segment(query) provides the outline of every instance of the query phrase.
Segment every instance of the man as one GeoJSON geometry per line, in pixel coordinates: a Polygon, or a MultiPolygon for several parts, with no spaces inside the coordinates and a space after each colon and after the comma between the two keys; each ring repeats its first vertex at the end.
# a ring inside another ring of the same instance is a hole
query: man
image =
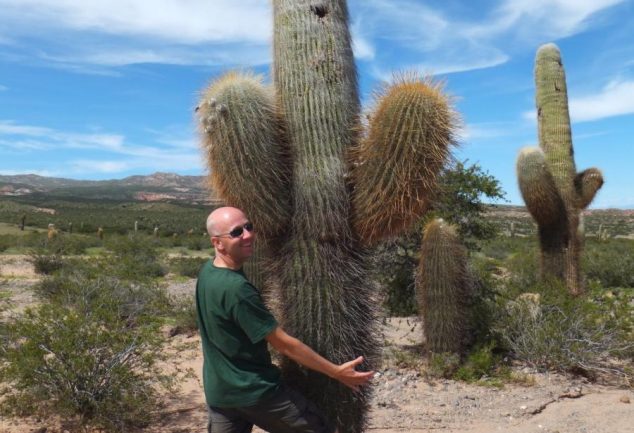
{"type": "Polygon", "coordinates": [[[209,413],[208,431],[215,433],[249,433],[254,425],[273,433],[331,433],[336,430],[317,408],[301,395],[281,383],[279,369],[272,364],[267,343],[281,353],[304,366],[329,376],[355,390],[367,383],[375,372],[359,372],[354,368],[363,362],[363,356],[339,366],[332,363],[283,330],[265,306],[258,292],[248,281],[241,269],[244,262],[252,255],[255,238],[254,227],[241,210],[229,206],[212,211],[207,220],[207,228],[216,256],[204,265],[199,274],[196,290],[196,304],[204,357],[203,382],[209,413]]]}

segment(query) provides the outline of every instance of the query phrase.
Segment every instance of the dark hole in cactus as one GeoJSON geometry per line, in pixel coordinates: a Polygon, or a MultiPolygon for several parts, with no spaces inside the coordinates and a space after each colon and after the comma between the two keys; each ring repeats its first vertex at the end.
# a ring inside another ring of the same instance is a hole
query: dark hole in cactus
{"type": "Polygon", "coordinates": [[[328,13],[328,9],[326,5],[320,4],[316,4],[318,5],[311,5],[310,10],[320,18],[324,18],[327,14],[328,13]]]}

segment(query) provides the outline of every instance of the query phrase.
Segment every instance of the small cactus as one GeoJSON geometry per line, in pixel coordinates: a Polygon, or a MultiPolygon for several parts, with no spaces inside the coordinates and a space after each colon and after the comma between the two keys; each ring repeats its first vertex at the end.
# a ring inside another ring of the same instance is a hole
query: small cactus
{"type": "Polygon", "coordinates": [[[104,238],[104,229],[102,227],[98,227],[97,231],[97,235],[100,240],[103,240],[104,238]]]}
{"type": "Polygon", "coordinates": [[[553,44],[547,44],[540,47],[537,53],[535,66],[536,98],[540,148],[526,148],[521,150],[517,163],[517,171],[520,190],[528,210],[538,224],[541,250],[541,267],[542,277],[564,279],[569,292],[575,296],[584,292],[580,274],[580,256],[583,244],[583,226],[580,212],[589,205],[604,182],[599,169],[593,168],[577,173],[573,156],[573,152],[565,75],[559,49],[553,44]]]}
{"type": "Polygon", "coordinates": [[[58,231],[56,229],[54,224],[53,223],[49,223],[48,226],[47,239],[50,241],[54,240],[57,236],[58,235],[58,231]]]}
{"type": "Polygon", "coordinates": [[[427,349],[434,354],[446,352],[461,353],[468,342],[467,332],[469,328],[467,306],[471,295],[470,282],[467,266],[467,251],[460,241],[455,228],[440,219],[434,219],[425,226],[419,267],[416,280],[417,298],[420,315],[422,316],[427,349]]]}

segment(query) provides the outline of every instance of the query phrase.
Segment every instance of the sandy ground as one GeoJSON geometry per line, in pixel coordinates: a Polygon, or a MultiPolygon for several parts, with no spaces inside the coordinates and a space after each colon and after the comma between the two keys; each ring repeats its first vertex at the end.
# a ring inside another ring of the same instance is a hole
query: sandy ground
{"type": "MultiPolygon", "coordinates": [[[[631,388],[589,383],[585,379],[540,373],[518,367],[519,371],[531,378],[532,385],[507,384],[501,389],[472,385],[450,380],[427,378],[418,366],[412,365],[406,368],[397,366],[387,358],[373,383],[374,394],[370,414],[368,431],[379,433],[414,432],[481,433],[505,432],[514,433],[634,433],[634,393],[631,388]]],[[[141,431],[145,433],[172,433],[205,432],[206,414],[200,375],[202,360],[198,336],[178,335],[172,338],[169,350],[171,361],[167,368],[191,369],[195,374],[182,382],[180,394],[166,396],[166,406],[161,412],[161,420],[141,431]]],[[[29,289],[37,280],[23,257],[0,256],[0,290],[8,292],[15,309],[34,301],[29,289]]],[[[422,340],[420,325],[416,318],[388,318],[382,328],[386,351],[404,351],[420,345],[422,340]]],[[[63,433],[66,429],[58,420],[27,418],[12,419],[0,416],[0,433],[63,433]]],[[[193,281],[171,285],[170,290],[183,295],[191,295],[195,287],[193,281]]]]}

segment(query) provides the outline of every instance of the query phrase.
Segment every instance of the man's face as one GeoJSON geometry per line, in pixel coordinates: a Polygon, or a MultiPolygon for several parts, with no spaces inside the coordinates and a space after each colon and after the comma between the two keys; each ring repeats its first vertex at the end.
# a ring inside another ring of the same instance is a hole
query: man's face
{"type": "Polygon", "coordinates": [[[222,218],[216,228],[219,235],[213,237],[215,247],[217,251],[226,255],[239,264],[244,263],[253,253],[255,237],[255,233],[244,228],[249,222],[246,216],[241,212],[237,210],[233,210],[222,215],[222,218]],[[234,235],[241,230],[243,232],[238,236],[234,235]]]}

